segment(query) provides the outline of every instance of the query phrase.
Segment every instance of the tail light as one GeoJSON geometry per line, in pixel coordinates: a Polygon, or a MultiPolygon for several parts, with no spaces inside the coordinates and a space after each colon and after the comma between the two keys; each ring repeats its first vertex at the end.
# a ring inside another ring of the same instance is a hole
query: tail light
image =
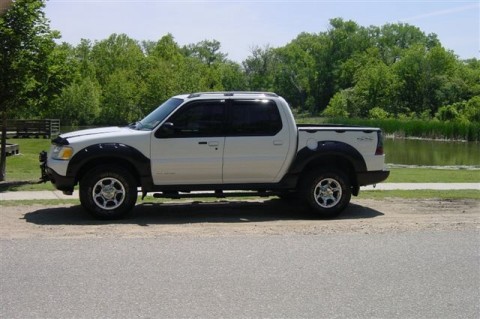
{"type": "Polygon", "coordinates": [[[375,155],[384,155],[383,140],[383,135],[381,130],[380,130],[378,131],[377,132],[377,145],[375,153],[375,155]]]}

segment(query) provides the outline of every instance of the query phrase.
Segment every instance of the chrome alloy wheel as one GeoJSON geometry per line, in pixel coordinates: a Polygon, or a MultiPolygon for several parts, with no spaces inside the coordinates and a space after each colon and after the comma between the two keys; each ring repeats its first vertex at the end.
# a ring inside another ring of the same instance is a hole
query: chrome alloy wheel
{"type": "Polygon", "coordinates": [[[329,208],[333,207],[339,203],[342,197],[342,188],[340,184],[337,180],[330,178],[325,178],[320,181],[315,187],[314,192],[314,197],[317,204],[323,208],[329,208]]]}
{"type": "Polygon", "coordinates": [[[108,210],[112,210],[118,208],[122,204],[125,199],[126,193],[124,185],[117,179],[112,177],[108,177],[102,179],[97,182],[93,188],[92,196],[94,201],[97,206],[103,209],[108,210]]]}

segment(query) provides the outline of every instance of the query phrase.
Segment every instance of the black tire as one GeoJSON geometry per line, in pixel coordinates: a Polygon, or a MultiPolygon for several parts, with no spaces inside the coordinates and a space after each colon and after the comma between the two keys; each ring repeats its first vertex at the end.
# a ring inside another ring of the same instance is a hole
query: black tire
{"type": "Polygon", "coordinates": [[[88,172],[80,182],[80,200],[83,207],[96,218],[105,219],[118,219],[124,217],[132,210],[136,203],[137,199],[137,186],[133,175],[126,169],[114,166],[100,166],[88,172]]]}
{"type": "Polygon", "coordinates": [[[321,218],[331,218],[335,217],[348,206],[351,198],[351,189],[349,180],[345,174],[334,169],[324,169],[310,172],[303,182],[303,192],[305,200],[316,215],[321,218]]]}

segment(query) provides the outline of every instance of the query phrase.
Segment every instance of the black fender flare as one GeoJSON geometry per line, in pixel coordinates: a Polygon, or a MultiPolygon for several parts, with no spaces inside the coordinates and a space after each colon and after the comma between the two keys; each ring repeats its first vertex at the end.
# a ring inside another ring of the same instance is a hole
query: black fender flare
{"type": "Polygon", "coordinates": [[[367,166],[363,157],[357,149],[347,143],[335,141],[319,141],[316,148],[305,147],[296,153],[297,155],[284,179],[285,182],[294,183],[295,185],[301,175],[310,164],[320,162],[330,166],[337,166],[342,164],[340,161],[346,162],[353,169],[352,173],[356,175],[357,172],[363,172],[367,170],[367,166]]]}
{"type": "Polygon", "coordinates": [[[85,167],[92,163],[98,164],[102,159],[112,161],[113,163],[118,162],[128,163],[135,171],[143,186],[145,181],[152,180],[151,173],[151,160],[138,150],[130,146],[120,143],[100,143],[98,144],[90,145],[79,151],[73,156],[68,165],[67,170],[67,176],[74,176],[78,182],[79,174],[83,172],[85,167]]]}

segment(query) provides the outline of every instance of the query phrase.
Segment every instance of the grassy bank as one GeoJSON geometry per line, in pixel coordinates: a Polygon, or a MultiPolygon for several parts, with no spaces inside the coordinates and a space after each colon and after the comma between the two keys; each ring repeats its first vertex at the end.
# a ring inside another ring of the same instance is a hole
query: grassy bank
{"type": "MultiPolygon", "coordinates": [[[[328,119],[323,119],[324,123],[341,124],[355,125],[377,127],[381,128],[386,134],[392,134],[403,137],[415,137],[435,139],[468,140],[466,141],[480,141],[480,123],[445,122],[436,121],[416,120],[381,119],[352,119],[330,118],[328,119]]],[[[310,118],[313,120],[319,120],[319,118],[310,118]]],[[[301,121],[306,121],[309,119],[307,118],[301,121]]]]}

